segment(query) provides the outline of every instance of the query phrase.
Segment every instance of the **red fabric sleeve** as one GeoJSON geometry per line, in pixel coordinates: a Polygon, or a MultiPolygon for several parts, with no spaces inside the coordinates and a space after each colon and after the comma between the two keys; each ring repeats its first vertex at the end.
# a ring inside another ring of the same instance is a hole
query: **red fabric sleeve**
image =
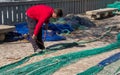
{"type": "Polygon", "coordinates": [[[35,27],[34,31],[34,35],[37,36],[41,27],[42,27],[43,22],[44,24],[45,19],[40,18],[38,21],[38,22],[35,27]]]}
{"type": "Polygon", "coordinates": [[[50,19],[49,18],[49,16],[43,16],[45,17],[40,17],[40,19],[39,19],[37,24],[36,25],[35,29],[34,30],[34,35],[37,36],[39,32],[40,28],[42,28],[43,23],[47,21],[46,20],[50,19]]]}

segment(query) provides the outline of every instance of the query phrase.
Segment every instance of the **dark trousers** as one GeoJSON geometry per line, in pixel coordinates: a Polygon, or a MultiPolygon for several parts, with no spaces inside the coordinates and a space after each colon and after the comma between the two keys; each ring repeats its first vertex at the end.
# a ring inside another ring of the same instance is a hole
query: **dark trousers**
{"type": "Polygon", "coordinates": [[[33,19],[31,19],[31,18],[27,16],[27,22],[29,30],[30,40],[31,43],[34,49],[35,52],[37,49],[45,49],[44,42],[43,44],[42,37],[42,28],[40,29],[38,34],[37,37],[36,35],[37,39],[32,39],[32,36],[34,32],[35,27],[37,23],[37,21],[33,19]]]}

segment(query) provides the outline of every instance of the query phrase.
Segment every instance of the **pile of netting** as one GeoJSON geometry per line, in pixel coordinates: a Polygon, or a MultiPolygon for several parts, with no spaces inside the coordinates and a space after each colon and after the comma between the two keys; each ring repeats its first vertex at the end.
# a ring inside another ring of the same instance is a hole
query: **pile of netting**
{"type": "MultiPolygon", "coordinates": [[[[84,29],[86,28],[95,26],[96,25],[89,20],[82,17],[77,16],[73,15],[71,15],[69,16],[64,17],[57,19],[59,20],[50,21],[49,25],[48,23],[48,28],[49,32],[48,30],[47,32],[45,27],[46,27],[43,23],[42,30],[42,37],[43,35],[42,39],[45,41],[54,41],[65,40],[67,39],[63,36],[59,34],[69,34],[73,31],[77,29],[84,29]]],[[[10,42],[20,40],[25,39],[24,35],[29,35],[29,30],[26,22],[21,23],[15,24],[15,31],[13,32],[7,33],[5,41],[9,41],[10,42]]],[[[27,40],[29,40],[29,37],[27,37],[27,40]]]]}
{"type": "MultiPolygon", "coordinates": [[[[115,49],[120,48],[120,34],[118,34],[117,39],[117,41],[106,46],[98,48],[96,48],[88,50],[81,51],[75,52],[70,53],[54,57],[44,59],[40,61],[27,65],[23,67],[18,68],[16,67],[21,65],[20,64],[24,63],[22,62],[21,61],[18,65],[17,61],[16,63],[14,63],[1,67],[0,70],[0,75],[50,75],[54,73],[56,71],[62,67],[69,65],[72,63],[76,62],[82,58],[84,58],[90,56],[96,55],[102,53],[110,51],[115,49]]],[[[28,59],[33,56],[34,56],[36,55],[32,55],[27,57],[23,60],[22,61],[26,62],[24,61],[28,61],[25,59],[28,59]]]]}
{"type": "Polygon", "coordinates": [[[96,65],[81,73],[77,74],[78,75],[118,75],[120,67],[119,62],[120,64],[120,52],[118,53],[117,53],[102,61],[96,65]]]}
{"type": "Polygon", "coordinates": [[[108,8],[117,8],[120,12],[120,1],[115,1],[114,3],[110,4],[107,5],[108,8]]]}

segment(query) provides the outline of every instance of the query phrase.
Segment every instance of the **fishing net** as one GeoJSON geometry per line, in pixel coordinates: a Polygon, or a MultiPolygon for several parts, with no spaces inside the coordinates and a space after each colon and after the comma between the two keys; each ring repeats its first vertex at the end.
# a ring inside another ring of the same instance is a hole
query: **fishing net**
{"type": "Polygon", "coordinates": [[[96,65],[97,65],[90,68],[89,69],[81,73],[80,73],[76,75],[96,75],[97,74],[97,75],[114,75],[113,73],[115,73],[116,69],[118,69],[118,67],[120,67],[120,66],[118,66],[119,61],[120,62],[120,52],[115,54],[110,57],[102,61],[96,65]],[[111,64],[110,66],[109,64],[111,64]],[[106,68],[106,66],[108,67],[106,68]],[[113,63],[113,64],[112,63],[113,63]],[[114,67],[113,67],[114,66],[114,67]],[[105,68],[104,67],[105,67],[105,68]],[[101,72],[100,71],[101,71],[101,72]],[[99,72],[100,72],[100,73],[99,72]]]}
{"type": "MultiPolygon", "coordinates": [[[[120,65],[119,67],[115,73],[115,75],[119,75],[120,73],[120,65]]],[[[120,63],[120,62],[119,61],[119,63],[120,63]]]]}
{"type": "MultiPolygon", "coordinates": [[[[0,73],[0,75],[50,75],[54,73],[56,71],[62,67],[66,66],[77,61],[82,58],[84,58],[90,56],[91,56],[105,52],[107,52],[115,49],[120,48],[120,35],[118,35],[118,40],[115,42],[106,46],[100,48],[96,48],[88,50],[80,51],[66,54],[54,57],[44,59],[40,61],[30,64],[20,68],[16,68],[12,70],[11,68],[11,70],[3,71],[0,73]]],[[[100,71],[99,69],[96,71],[100,71]]]]}
{"type": "Polygon", "coordinates": [[[107,5],[108,8],[117,8],[120,12],[120,1],[115,1],[114,3],[110,4],[107,5]]]}
{"type": "Polygon", "coordinates": [[[99,75],[115,75],[115,73],[120,66],[119,63],[120,65],[120,59],[117,61],[112,63],[105,67],[104,67],[103,71],[102,69],[99,73],[96,74],[99,75]]]}

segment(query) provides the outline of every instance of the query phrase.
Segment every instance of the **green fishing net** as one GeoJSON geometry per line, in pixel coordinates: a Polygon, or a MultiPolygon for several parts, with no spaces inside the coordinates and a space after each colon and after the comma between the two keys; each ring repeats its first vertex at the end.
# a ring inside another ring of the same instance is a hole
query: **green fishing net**
{"type": "Polygon", "coordinates": [[[68,65],[77,61],[82,58],[83,58],[94,55],[109,51],[116,49],[120,47],[120,41],[118,40],[117,42],[110,44],[106,46],[100,48],[96,48],[88,50],[76,52],[66,54],[54,57],[48,58],[45,59],[31,64],[27,65],[23,67],[11,70],[1,72],[0,75],[50,75],[52,74],[59,69],[64,66],[68,65]]]}
{"type": "MultiPolygon", "coordinates": [[[[120,48],[120,35],[117,36],[117,41],[113,43],[103,47],[91,49],[82,51],[74,52],[58,56],[44,59],[40,61],[27,65],[23,67],[10,69],[10,66],[8,70],[4,70],[4,67],[0,68],[0,75],[51,75],[56,71],[62,67],[66,66],[72,63],[76,62],[82,58],[85,58],[86,57],[95,55],[106,52],[119,48],[120,48]]],[[[94,68],[98,70],[97,71],[101,70],[96,68],[98,67],[96,67],[94,68]]]]}

